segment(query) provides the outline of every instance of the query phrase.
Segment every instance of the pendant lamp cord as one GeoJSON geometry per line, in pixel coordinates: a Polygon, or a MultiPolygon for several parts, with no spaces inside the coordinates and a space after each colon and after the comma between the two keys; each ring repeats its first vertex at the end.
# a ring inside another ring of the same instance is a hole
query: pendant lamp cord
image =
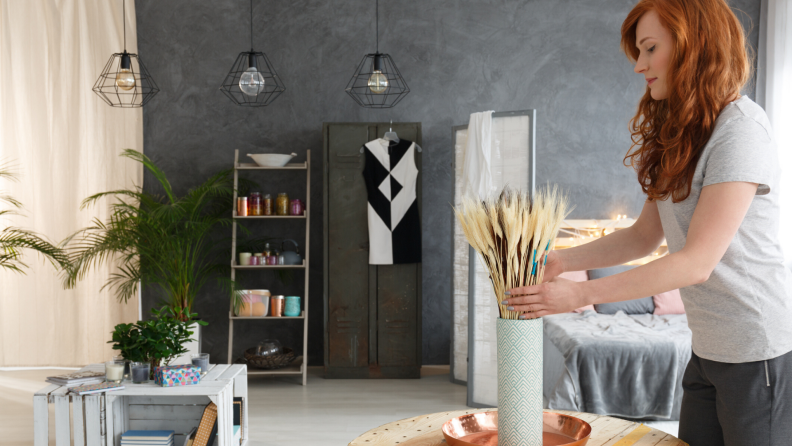
{"type": "Polygon", "coordinates": [[[122,9],[123,23],[123,27],[124,47],[124,51],[126,54],[126,37],[125,32],[126,28],[125,13],[125,0],[122,0],[122,9]]]}
{"type": "Polygon", "coordinates": [[[376,20],[376,39],[377,45],[376,43],[377,49],[376,53],[379,53],[378,48],[378,39],[379,35],[378,28],[378,0],[376,0],[376,14],[375,12],[376,20]]]}
{"type": "Polygon", "coordinates": [[[253,1],[251,0],[250,3],[250,28],[251,48],[251,54],[253,51],[253,19],[252,21],[253,13],[253,1]]]}

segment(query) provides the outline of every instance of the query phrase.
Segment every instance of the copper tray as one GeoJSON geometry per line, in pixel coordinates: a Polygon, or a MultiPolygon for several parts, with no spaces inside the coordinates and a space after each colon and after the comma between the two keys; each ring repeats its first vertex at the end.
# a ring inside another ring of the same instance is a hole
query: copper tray
{"type": "MultiPolygon", "coordinates": [[[[442,427],[442,433],[449,446],[497,446],[498,411],[464,415],[447,421],[442,427]]],[[[571,416],[557,413],[543,412],[543,446],[585,446],[591,434],[591,427],[587,422],[571,416]]]]}

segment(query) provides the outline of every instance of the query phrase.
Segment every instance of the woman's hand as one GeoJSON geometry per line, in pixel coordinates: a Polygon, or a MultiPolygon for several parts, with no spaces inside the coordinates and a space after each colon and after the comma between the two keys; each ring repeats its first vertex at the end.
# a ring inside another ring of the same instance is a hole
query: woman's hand
{"type": "Polygon", "coordinates": [[[544,266],[544,274],[543,278],[544,282],[549,282],[562,273],[565,272],[565,269],[560,255],[558,251],[552,250],[546,255],[547,259],[547,263],[544,266]]]}
{"type": "MultiPolygon", "coordinates": [[[[586,300],[581,283],[555,277],[554,280],[537,285],[516,288],[509,290],[503,304],[508,306],[509,310],[523,312],[519,319],[531,319],[548,315],[569,312],[589,304],[586,300]]],[[[548,267],[551,261],[548,260],[548,267]]]]}

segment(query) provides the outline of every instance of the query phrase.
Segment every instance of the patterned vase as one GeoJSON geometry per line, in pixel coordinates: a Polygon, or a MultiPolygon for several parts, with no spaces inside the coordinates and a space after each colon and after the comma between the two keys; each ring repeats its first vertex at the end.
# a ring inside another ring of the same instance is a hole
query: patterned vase
{"type": "Polygon", "coordinates": [[[497,318],[498,398],[498,446],[542,446],[543,406],[542,392],[543,386],[543,322],[541,318],[530,320],[513,320],[497,318]]]}

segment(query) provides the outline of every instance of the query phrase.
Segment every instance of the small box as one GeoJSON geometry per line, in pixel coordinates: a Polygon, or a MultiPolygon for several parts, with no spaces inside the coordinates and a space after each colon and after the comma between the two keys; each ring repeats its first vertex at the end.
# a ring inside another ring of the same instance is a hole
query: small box
{"type": "Polygon", "coordinates": [[[163,366],[155,368],[154,379],[155,384],[165,387],[171,387],[175,386],[199,384],[201,379],[200,371],[202,369],[193,365],[184,364],[182,365],[163,366]]]}

